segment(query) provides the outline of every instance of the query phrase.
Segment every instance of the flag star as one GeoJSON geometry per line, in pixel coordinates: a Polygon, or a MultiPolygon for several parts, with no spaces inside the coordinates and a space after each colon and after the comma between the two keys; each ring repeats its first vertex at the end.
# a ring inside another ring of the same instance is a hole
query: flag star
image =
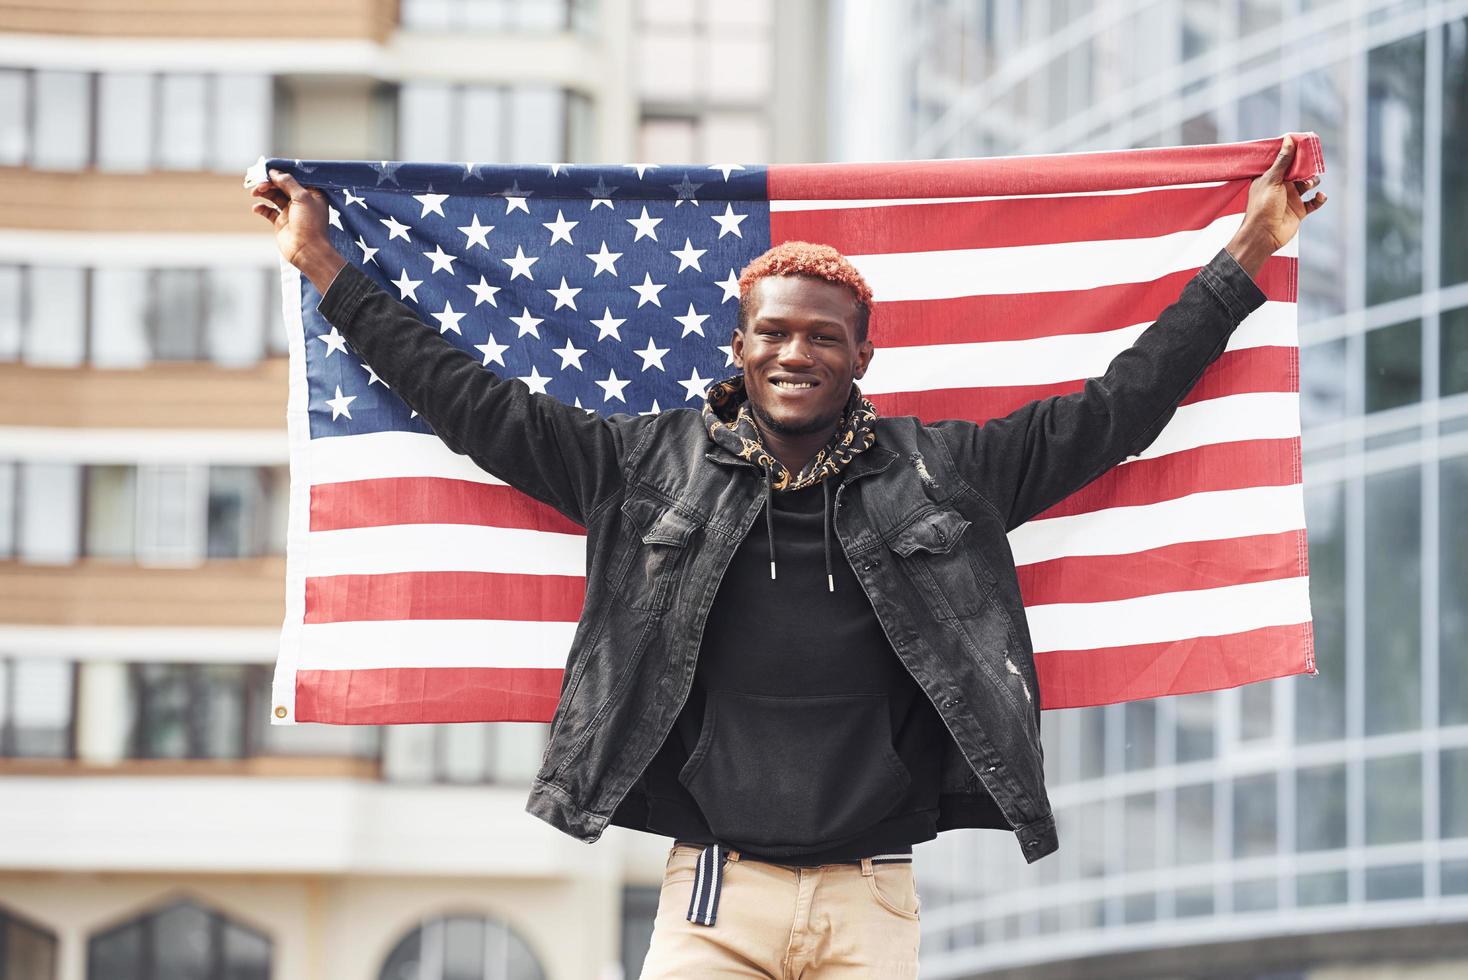
{"type": "Polygon", "coordinates": [[[398,186],[396,172],[403,164],[386,161],[381,162],[372,164],[373,169],[378,172],[377,183],[379,186],[386,181],[398,186]]]}
{"type": "Polygon", "coordinates": [[[581,371],[580,357],[587,352],[583,349],[575,348],[570,338],[568,337],[564,348],[556,349],[555,353],[561,357],[561,370],[572,366],[581,371]]]}
{"type": "Polygon", "coordinates": [[[360,197],[354,194],[350,188],[344,188],[344,207],[356,205],[365,209],[367,206],[364,197],[360,197]]]}
{"type": "Polygon", "coordinates": [[[521,316],[508,318],[520,328],[517,337],[522,337],[529,333],[539,339],[538,325],[543,322],[543,318],[537,318],[530,315],[527,307],[525,307],[521,316]]]}
{"type": "Polygon", "coordinates": [[[447,200],[450,195],[431,193],[431,187],[428,193],[413,196],[423,207],[419,218],[426,217],[431,213],[435,213],[442,217],[446,217],[442,207],[443,202],[447,200]]]}
{"type": "Polygon", "coordinates": [[[653,367],[666,371],[662,359],[670,350],[656,347],[651,336],[648,341],[647,348],[641,351],[634,351],[635,354],[643,359],[642,371],[645,371],[653,367]]]}
{"type": "Polygon", "coordinates": [[[546,394],[546,385],[551,378],[548,376],[540,376],[538,372],[538,368],[532,365],[532,371],[530,375],[521,377],[520,380],[527,384],[531,391],[534,393],[546,394]]]}
{"type": "Polygon", "coordinates": [[[521,246],[517,244],[516,255],[512,258],[500,260],[511,267],[512,272],[511,279],[512,280],[522,275],[533,281],[533,276],[529,268],[539,257],[525,255],[521,246]]]}
{"type": "Polygon", "coordinates": [[[506,215],[517,209],[529,214],[527,199],[533,192],[521,190],[518,186],[518,179],[510,187],[498,193],[507,200],[506,215]]]}
{"type": "Polygon", "coordinates": [[[650,409],[646,411],[637,413],[642,416],[659,414],[661,410],[656,399],[655,398],[650,409]]]}
{"type": "Polygon", "coordinates": [[[486,238],[487,234],[494,229],[494,225],[484,225],[480,224],[477,214],[472,214],[470,226],[461,226],[457,229],[466,236],[465,250],[471,248],[476,244],[488,250],[488,246],[486,238]]]}
{"type": "Polygon", "coordinates": [[[509,345],[497,343],[492,333],[490,333],[486,343],[473,346],[483,353],[483,366],[487,366],[493,361],[505,367],[505,362],[502,356],[504,351],[508,349],[509,345]]]}
{"type": "Polygon", "coordinates": [[[731,268],[728,277],[724,280],[716,283],[723,291],[724,294],[721,303],[726,302],[732,299],[736,301],[740,299],[740,291],[739,278],[736,270],[731,268]]]}
{"type": "Polygon", "coordinates": [[[681,182],[672,188],[677,192],[676,208],[686,201],[696,206],[698,202],[695,197],[697,190],[704,185],[691,183],[685,171],[681,182]]]}
{"type": "Polygon", "coordinates": [[[586,253],[586,257],[590,259],[597,265],[592,278],[604,271],[610,272],[614,277],[618,275],[615,264],[617,260],[621,258],[623,253],[612,253],[607,248],[606,242],[603,240],[599,253],[586,253]]]}
{"type": "Polygon", "coordinates": [[[720,226],[719,239],[731,232],[742,239],[742,233],[740,229],[740,223],[748,217],[748,215],[735,215],[732,210],[732,204],[726,204],[726,210],[724,214],[711,216],[720,226]]]}
{"type": "Polygon", "coordinates": [[[352,419],[348,406],[358,396],[343,396],[340,385],[335,385],[335,398],[325,400],[332,410],[332,420],[335,421],[340,415],[345,415],[348,419],[352,419]]]}
{"type": "Polygon", "coordinates": [[[369,364],[362,362],[361,365],[367,372],[369,377],[369,387],[375,383],[379,383],[390,390],[390,386],[388,386],[380,378],[369,364]]]}
{"type": "Polygon", "coordinates": [[[616,340],[621,341],[619,327],[627,321],[612,317],[609,307],[606,307],[602,318],[590,321],[594,325],[598,327],[599,331],[598,341],[605,339],[609,336],[616,340]]]}
{"type": "Polygon", "coordinates": [[[564,217],[562,211],[558,209],[555,222],[543,222],[543,226],[552,232],[550,244],[552,245],[561,240],[574,245],[570,232],[580,222],[574,221],[567,221],[564,217]]]}
{"type": "Polygon", "coordinates": [[[729,178],[730,172],[734,170],[744,170],[745,166],[734,164],[710,164],[708,169],[721,171],[725,183],[729,178]]]}
{"type": "Polygon", "coordinates": [[[634,242],[644,237],[649,237],[656,241],[657,237],[655,230],[656,225],[662,222],[662,218],[650,218],[644,205],[639,218],[624,219],[637,230],[634,238],[634,242]]]}
{"type": "Polygon", "coordinates": [[[687,399],[702,399],[712,378],[700,378],[695,367],[692,376],[688,379],[677,382],[687,390],[687,399]]]}
{"type": "Polygon", "coordinates": [[[726,356],[726,366],[733,366],[732,345],[719,345],[718,349],[724,352],[726,356]]]}
{"type": "Polygon", "coordinates": [[[358,236],[355,243],[363,252],[362,260],[362,264],[375,261],[374,256],[380,249],[368,247],[362,236],[358,236]]]}
{"type": "Polygon", "coordinates": [[[433,263],[432,273],[447,270],[452,276],[454,273],[453,263],[457,257],[444,252],[440,245],[436,245],[433,253],[426,252],[422,253],[433,263]]]}
{"type": "Polygon", "coordinates": [[[670,250],[671,254],[679,259],[679,267],[677,271],[681,272],[688,268],[702,272],[699,262],[700,257],[708,250],[692,248],[690,239],[685,238],[685,247],[680,250],[670,250]]]}
{"type": "Polygon", "coordinates": [[[645,272],[644,284],[638,285],[632,285],[631,288],[639,294],[638,309],[649,302],[661,307],[659,294],[662,289],[666,288],[666,284],[656,284],[651,281],[650,273],[645,272]]]}
{"type": "Polygon", "coordinates": [[[462,336],[462,332],[459,326],[459,321],[468,314],[453,311],[450,302],[446,300],[443,311],[430,314],[439,321],[441,334],[450,330],[462,336]]]}
{"type": "Polygon", "coordinates": [[[613,368],[609,373],[609,379],[594,382],[604,390],[604,401],[615,399],[627,403],[621,391],[630,383],[630,379],[619,380],[616,375],[613,368]]]}
{"type": "Polygon", "coordinates": [[[320,340],[326,344],[327,349],[324,357],[329,358],[331,354],[337,351],[341,351],[345,354],[346,348],[345,346],[346,342],[345,336],[341,335],[336,327],[332,326],[330,333],[323,335],[317,335],[316,339],[320,340]]]}
{"type": "Polygon", "coordinates": [[[340,214],[335,207],[328,205],[328,219],[329,225],[340,230],[344,230],[340,217],[340,214]]]}
{"type": "Polygon", "coordinates": [[[411,280],[408,276],[404,267],[399,279],[393,283],[400,290],[400,300],[410,298],[416,301],[416,287],[421,285],[421,281],[411,280]]]}
{"type": "Polygon", "coordinates": [[[463,165],[465,169],[465,180],[475,179],[483,181],[483,176],[482,171],[485,165],[477,162],[465,162],[463,165]]]}
{"type": "Polygon", "coordinates": [[[617,190],[618,186],[608,186],[605,182],[604,176],[599,175],[597,183],[591,187],[583,189],[594,198],[590,207],[593,211],[599,206],[605,205],[609,209],[616,211],[610,197],[617,190]]]}
{"type": "Polygon", "coordinates": [[[559,287],[545,290],[556,299],[554,310],[560,310],[563,306],[567,306],[576,311],[575,296],[583,289],[576,287],[569,287],[563,275],[559,287]]]}
{"type": "Polygon", "coordinates": [[[562,168],[569,168],[570,164],[563,162],[553,162],[547,164],[549,172],[548,175],[553,177],[555,176],[559,176],[559,170],[562,168]]]}
{"type": "Polygon", "coordinates": [[[410,230],[410,226],[400,223],[390,216],[385,219],[378,219],[389,229],[389,241],[400,237],[406,242],[412,242],[407,232],[410,230]]]}
{"type": "Polygon", "coordinates": [[[475,295],[475,307],[487,302],[492,306],[497,307],[496,295],[500,288],[488,284],[485,278],[482,274],[478,284],[469,284],[467,288],[475,295]]]}
{"type": "Polygon", "coordinates": [[[687,314],[673,318],[683,325],[683,332],[681,336],[685,337],[691,333],[696,333],[704,337],[702,325],[710,316],[706,314],[699,314],[695,311],[694,306],[690,302],[687,314]]]}
{"type": "Polygon", "coordinates": [[[656,169],[658,165],[645,163],[635,163],[626,165],[630,169],[636,169],[639,180],[643,178],[645,170],[656,169]]]}

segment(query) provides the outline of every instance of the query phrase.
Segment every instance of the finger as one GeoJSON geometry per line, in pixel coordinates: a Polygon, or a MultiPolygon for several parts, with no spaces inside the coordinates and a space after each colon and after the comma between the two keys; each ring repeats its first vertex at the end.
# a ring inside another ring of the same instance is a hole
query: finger
{"type": "Polygon", "coordinates": [[[1273,181],[1281,181],[1294,155],[1295,145],[1292,136],[1286,134],[1283,138],[1280,151],[1265,174],[1273,181]]]}
{"type": "Polygon", "coordinates": [[[252,210],[263,217],[274,225],[277,218],[281,213],[278,209],[265,202],[258,202],[252,206],[252,210]]]}
{"type": "Polygon", "coordinates": [[[275,184],[289,196],[291,200],[296,201],[309,199],[310,195],[306,188],[302,185],[291,175],[285,172],[272,170],[270,174],[275,184]]]}
{"type": "Polygon", "coordinates": [[[289,201],[288,196],[280,189],[268,184],[261,184],[252,190],[252,195],[268,200],[277,207],[284,207],[289,201]]]}
{"type": "Polygon", "coordinates": [[[1294,185],[1298,193],[1304,195],[1319,185],[1321,181],[1321,177],[1317,175],[1305,180],[1300,180],[1294,181],[1294,185]]]}
{"type": "Polygon", "coordinates": [[[1326,202],[1327,198],[1323,192],[1319,192],[1312,198],[1304,203],[1307,214],[1313,213],[1321,207],[1326,202]]]}

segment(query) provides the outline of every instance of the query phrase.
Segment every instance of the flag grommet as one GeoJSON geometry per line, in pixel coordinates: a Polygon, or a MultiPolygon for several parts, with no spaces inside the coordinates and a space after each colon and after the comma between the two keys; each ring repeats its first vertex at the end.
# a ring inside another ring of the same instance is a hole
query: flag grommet
{"type": "Polygon", "coordinates": [[[282,705],[278,705],[274,710],[275,716],[278,718],[283,719],[287,717],[288,709],[282,705]]]}

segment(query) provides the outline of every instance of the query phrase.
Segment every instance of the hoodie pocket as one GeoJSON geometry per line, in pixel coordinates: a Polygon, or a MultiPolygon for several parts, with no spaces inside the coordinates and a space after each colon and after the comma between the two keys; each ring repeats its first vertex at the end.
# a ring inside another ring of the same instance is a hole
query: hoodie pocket
{"type": "Polygon", "coordinates": [[[893,748],[887,694],[870,694],[787,697],[709,691],[700,738],[678,778],[698,804],[716,838],[751,848],[840,842],[878,823],[902,800],[912,778],[893,748]]]}

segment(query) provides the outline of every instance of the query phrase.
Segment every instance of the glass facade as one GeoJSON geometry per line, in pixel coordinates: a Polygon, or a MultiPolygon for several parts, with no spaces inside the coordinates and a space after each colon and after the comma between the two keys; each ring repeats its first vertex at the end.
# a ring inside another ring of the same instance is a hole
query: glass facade
{"type": "MultiPolygon", "coordinates": [[[[1468,24],[1459,8],[1443,3],[1167,0],[1126,5],[1077,0],[912,1],[918,40],[893,83],[904,93],[906,132],[893,132],[889,155],[914,157],[1056,152],[1254,139],[1293,129],[1319,132],[1327,157],[1329,206],[1305,222],[1300,246],[1301,398],[1311,590],[1319,674],[1207,694],[1044,715],[1048,783],[1059,822],[1060,852],[1027,866],[1009,835],[960,830],[918,849],[917,873],[926,908],[923,959],[935,976],[959,976],[1099,952],[1364,926],[1389,905],[1397,923],[1422,923],[1468,916],[1468,273],[1468,24]]],[[[849,17],[876,8],[850,0],[849,17]]]]}

